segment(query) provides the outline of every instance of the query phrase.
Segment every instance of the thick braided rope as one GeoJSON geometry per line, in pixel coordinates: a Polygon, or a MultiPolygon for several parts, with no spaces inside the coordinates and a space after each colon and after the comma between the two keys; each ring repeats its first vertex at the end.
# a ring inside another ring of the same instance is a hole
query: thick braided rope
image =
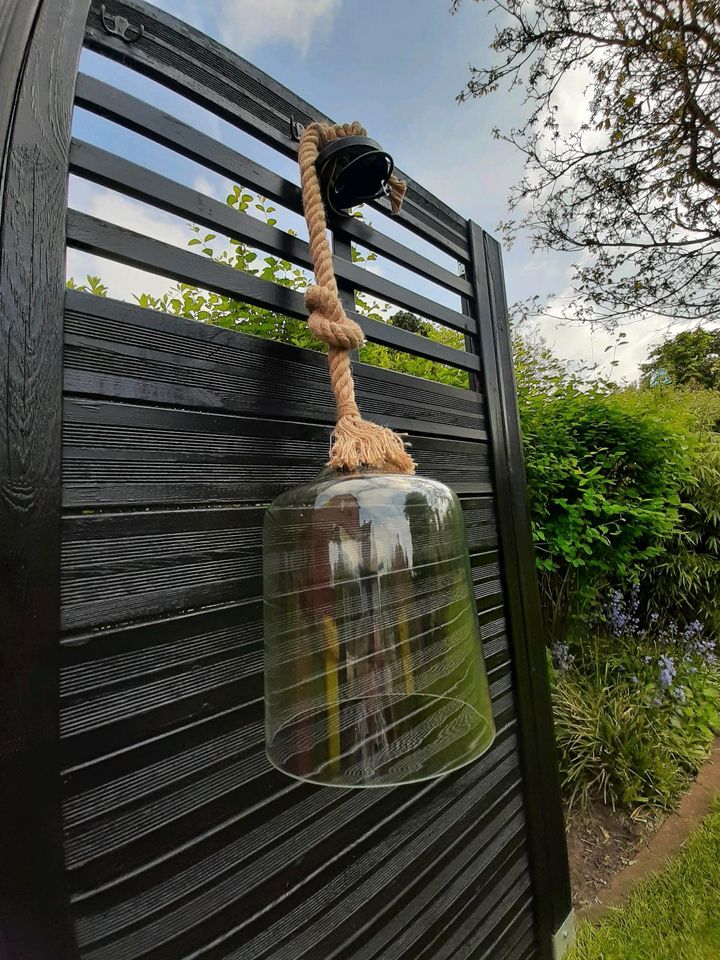
{"type": "MultiPolygon", "coordinates": [[[[361,466],[385,471],[413,473],[416,465],[405,448],[402,438],[390,430],[363,419],[356,403],[350,356],[350,351],[362,345],[364,339],[361,327],[347,316],[339,297],[327,232],[326,218],[316,163],[320,151],[330,142],[344,136],[366,136],[366,131],[358,122],[336,126],[314,122],[304,129],[299,146],[299,161],[305,218],[309,233],[309,243],[316,281],[306,292],[305,301],[310,313],[308,324],[312,334],[329,346],[329,372],[337,408],[336,426],[333,433],[328,465],[336,469],[354,470],[361,466]]],[[[392,177],[390,195],[392,212],[399,211],[405,189],[404,182],[392,177]]]]}

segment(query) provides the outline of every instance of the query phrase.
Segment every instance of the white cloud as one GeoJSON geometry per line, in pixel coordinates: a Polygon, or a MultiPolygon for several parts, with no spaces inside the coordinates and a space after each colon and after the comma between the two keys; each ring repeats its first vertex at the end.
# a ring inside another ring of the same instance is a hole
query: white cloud
{"type": "Polygon", "coordinates": [[[217,36],[222,43],[244,55],[265,43],[284,42],[294,45],[304,57],[311,46],[327,40],[331,32],[335,15],[343,0],[236,0],[233,4],[227,4],[218,23],[217,36]]]}
{"type": "Polygon", "coordinates": [[[557,356],[574,364],[587,366],[596,364],[598,373],[616,380],[636,382],[640,374],[640,364],[646,362],[650,349],[668,336],[692,327],[692,322],[673,322],[653,314],[645,314],[638,319],[627,323],[620,322],[615,329],[609,329],[601,325],[584,322],[559,321],[552,318],[572,299],[572,292],[569,288],[562,296],[552,299],[547,305],[545,315],[538,317],[538,329],[557,356]],[[611,361],[618,361],[614,367],[611,361]]]}
{"type": "Polygon", "coordinates": [[[553,102],[557,107],[556,117],[560,125],[561,130],[565,133],[578,130],[589,118],[589,108],[587,87],[591,80],[591,75],[588,69],[584,66],[566,73],[556,88],[553,98],[553,102]]]}

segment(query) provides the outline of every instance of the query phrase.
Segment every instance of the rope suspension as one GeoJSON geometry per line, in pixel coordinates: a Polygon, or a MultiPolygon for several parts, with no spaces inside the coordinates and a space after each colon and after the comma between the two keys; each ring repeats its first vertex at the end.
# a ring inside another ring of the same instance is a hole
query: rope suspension
{"type": "MultiPolygon", "coordinates": [[[[309,233],[309,245],[317,284],[307,287],[305,302],[310,313],[308,325],[314,336],[328,345],[328,358],[331,383],[337,406],[336,425],[332,435],[329,466],[338,470],[353,471],[362,466],[385,472],[414,473],[415,464],[400,436],[389,429],[363,419],[356,403],[350,351],[363,345],[364,337],[360,326],[347,316],[339,297],[327,232],[327,225],[320,181],[316,167],[317,155],[332,141],[349,136],[366,136],[366,131],[358,122],[341,125],[312,123],[302,132],[298,155],[305,217],[309,233]]],[[[389,182],[389,198],[393,215],[400,210],[406,187],[406,183],[391,175],[389,182]]]]}

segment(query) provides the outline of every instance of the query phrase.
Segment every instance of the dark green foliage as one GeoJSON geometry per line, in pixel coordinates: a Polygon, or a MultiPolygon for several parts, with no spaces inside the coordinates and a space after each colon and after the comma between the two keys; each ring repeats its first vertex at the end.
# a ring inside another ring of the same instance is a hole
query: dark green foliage
{"type": "Polygon", "coordinates": [[[431,328],[429,322],[423,320],[416,315],[408,311],[398,311],[390,317],[389,322],[393,325],[404,330],[421,335],[427,336],[431,328]]]}
{"type": "Polygon", "coordinates": [[[663,424],[628,410],[621,398],[605,392],[602,387],[584,389],[572,380],[559,379],[543,391],[521,393],[521,414],[528,474],[532,520],[542,595],[550,635],[557,638],[565,632],[570,617],[591,613],[608,587],[638,580],[648,562],[662,553],[662,544],[672,535],[678,522],[679,490],[688,477],[682,449],[675,436],[663,424]]]}
{"type": "Polygon", "coordinates": [[[551,669],[556,732],[564,790],[572,803],[596,798],[632,809],[672,807],[705,757],[720,722],[720,672],[714,658],[714,639],[720,626],[720,392],[667,388],[620,390],[604,382],[574,379],[543,345],[526,340],[516,342],[516,369],[542,598],[557,669],[551,669]],[[623,592],[633,595],[631,610],[622,598],[623,592]]]}
{"type": "Polygon", "coordinates": [[[663,551],[646,568],[643,575],[643,588],[649,608],[665,620],[676,619],[688,622],[696,618],[720,635],[720,392],[703,390],[673,390],[665,388],[633,393],[625,398],[646,415],[660,415],[682,440],[690,472],[680,491],[682,502],[679,511],[679,522],[671,538],[664,543],[663,551]]]}

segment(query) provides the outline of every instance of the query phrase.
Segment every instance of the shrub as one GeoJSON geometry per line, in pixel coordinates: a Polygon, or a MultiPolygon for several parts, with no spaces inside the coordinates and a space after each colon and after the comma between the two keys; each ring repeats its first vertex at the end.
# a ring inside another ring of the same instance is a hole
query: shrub
{"type": "Polygon", "coordinates": [[[655,388],[626,395],[623,401],[646,416],[659,417],[680,439],[684,446],[689,467],[688,476],[680,491],[679,523],[672,537],[664,542],[663,549],[643,571],[643,589],[649,606],[664,621],[692,619],[696,616],[716,632],[720,629],[720,391],[655,388]]]}
{"type": "Polygon", "coordinates": [[[556,639],[566,635],[569,618],[593,614],[608,586],[638,581],[649,561],[661,553],[663,542],[673,535],[678,523],[679,491],[688,482],[689,469],[683,446],[674,433],[661,422],[634,412],[601,384],[587,386],[560,377],[549,389],[521,391],[521,416],[527,466],[533,533],[536,546],[540,585],[549,636],[556,639]]]}

